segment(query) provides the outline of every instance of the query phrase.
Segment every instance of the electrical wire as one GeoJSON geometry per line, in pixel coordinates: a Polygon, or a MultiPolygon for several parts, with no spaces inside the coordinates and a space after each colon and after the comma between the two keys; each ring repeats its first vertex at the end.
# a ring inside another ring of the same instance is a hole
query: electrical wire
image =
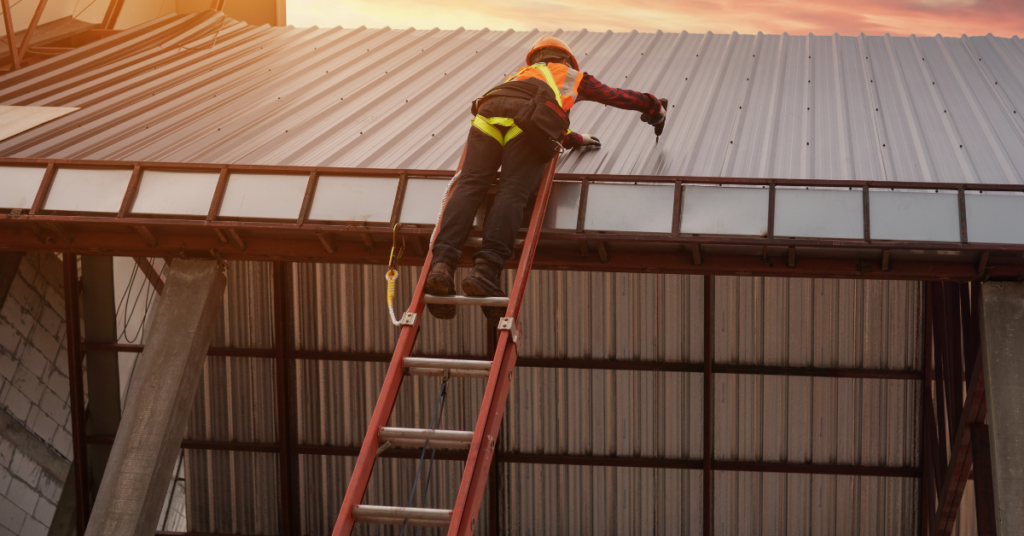
{"type": "MultiPolygon", "coordinates": [[[[447,385],[450,379],[446,374],[441,383],[441,387],[431,420],[431,430],[435,430],[439,426],[440,416],[443,411],[447,395],[447,385]]],[[[407,507],[412,507],[418,483],[423,466],[426,453],[430,440],[426,440],[423,446],[412,488],[408,500],[407,507]]],[[[431,456],[424,485],[424,496],[429,488],[429,484],[435,459],[436,448],[431,449],[431,456]]],[[[403,521],[399,536],[404,536],[407,520],[403,521]]],[[[421,527],[417,529],[417,536],[420,536],[421,527]]]]}

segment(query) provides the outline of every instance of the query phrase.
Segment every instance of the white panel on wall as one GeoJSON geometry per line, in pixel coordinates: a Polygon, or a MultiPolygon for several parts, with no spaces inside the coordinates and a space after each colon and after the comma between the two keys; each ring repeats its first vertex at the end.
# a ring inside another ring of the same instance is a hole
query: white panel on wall
{"type": "Polygon", "coordinates": [[[967,193],[965,199],[968,240],[972,243],[1024,244],[1024,195],[990,194],[979,195],[967,193]]]}
{"type": "Polygon", "coordinates": [[[552,229],[575,230],[577,225],[581,190],[583,184],[575,182],[563,182],[555,181],[552,186],[552,190],[545,216],[543,228],[552,229]]]}
{"type": "Polygon", "coordinates": [[[931,241],[960,242],[957,195],[953,193],[878,191],[873,189],[870,193],[870,218],[871,238],[881,240],[931,241]]]}
{"type": "Polygon", "coordinates": [[[113,170],[64,168],[58,169],[44,207],[47,210],[114,213],[118,212],[132,174],[132,169],[121,169],[113,170]]]}
{"type": "Polygon", "coordinates": [[[674,200],[674,184],[621,184],[591,183],[589,187],[585,221],[585,230],[636,232],[651,232],[670,233],[672,229],[672,215],[674,200]]]}
{"type": "Polygon", "coordinates": [[[132,209],[132,213],[178,215],[207,216],[219,177],[219,172],[185,172],[150,170],[145,170],[142,175],[138,193],[132,209]]]}
{"type": "Polygon", "coordinates": [[[308,175],[282,175],[231,173],[220,210],[219,216],[226,217],[284,219],[298,219],[308,180],[308,175]]]}
{"type": "Polygon", "coordinates": [[[769,190],[766,188],[748,188],[688,185],[684,187],[680,232],[690,234],[767,236],[769,190]]]}
{"type": "Polygon", "coordinates": [[[775,228],[774,236],[779,237],[833,238],[840,239],[863,239],[863,191],[835,190],[816,190],[776,188],[775,228]]]}
{"type": "Polygon", "coordinates": [[[0,170],[0,208],[19,209],[27,209],[31,207],[46,171],[44,167],[34,167],[2,166],[0,170]]]}
{"type": "Polygon", "coordinates": [[[399,178],[350,177],[334,176],[320,176],[309,216],[309,220],[376,222],[389,222],[393,208],[399,184],[399,178]]]}
{"type": "Polygon", "coordinates": [[[403,206],[401,212],[400,222],[412,224],[435,224],[448,182],[448,180],[426,179],[409,179],[406,189],[403,206]]]}

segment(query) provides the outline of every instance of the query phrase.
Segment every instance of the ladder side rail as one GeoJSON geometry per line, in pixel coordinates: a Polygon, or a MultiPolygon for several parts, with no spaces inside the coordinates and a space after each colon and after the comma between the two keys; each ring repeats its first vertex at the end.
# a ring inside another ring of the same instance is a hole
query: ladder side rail
{"type": "MultiPolygon", "coordinates": [[[[389,422],[399,390],[404,377],[403,359],[410,356],[417,337],[425,303],[423,299],[426,281],[432,259],[432,252],[428,249],[420,275],[408,311],[415,314],[415,319],[412,325],[403,326],[385,377],[383,385],[372,415],[354,468],[332,536],[349,536],[352,532],[355,522],[353,511],[363,500],[377,455],[380,442],[378,435],[380,429],[389,422]]],[[[458,183],[457,179],[442,202],[445,207],[458,183]]],[[[456,173],[457,177],[462,168],[467,150],[464,147],[456,173]]],[[[432,237],[438,232],[436,225],[432,237]]]]}
{"type": "Polygon", "coordinates": [[[499,373],[502,380],[497,386],[492,405],[481,413],[487,416],[483,436],[487,441],[481,448],[471,476],[466,472],[462,478],[469,481],[467,496],[464,503],[456,503],[462,506],[461,515],[453,512],[453,526],[457,524],[454,520],[458,519],[458,530],[454,533],[450,529],[449,534],[468,536],[474,533],[476,521],[486,488],[490,468],[497,445],[497,439],[512,382],[512,374],[518,355],[518,347],[511,339],[510,333],[506,331],[500,337],[499,348],[503,353],[502,365],[499,373]]]}
{"type": "MultiPolygon", "coordinates": [[[[510,385],[510,374],[517,354],[510,330],[501,332],[495,357],[485,391],[459,491],[453,511],[453,521],[447,536],[469,535],[473,530],[472,525],[478,511],[494,448],[510,385]],[[495,415],[498,419],[493,425],[493,434],[487,439],[488,425],[495,415]],[[477,505],[471,510],[467,508],[467,502],[477,505]]],[[[518,330],[518,316],[525,293],[526,284],[533,261],[552,186],[558,159],[557,154],[549,164],[541,182],[510,297],[506,315],[514,319],[513,329],[518,330]]]]}

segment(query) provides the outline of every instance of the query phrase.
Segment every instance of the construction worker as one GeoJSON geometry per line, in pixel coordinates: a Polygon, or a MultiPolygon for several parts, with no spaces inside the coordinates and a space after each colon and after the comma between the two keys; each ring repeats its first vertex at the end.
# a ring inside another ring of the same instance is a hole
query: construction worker
{"type": "MultiPolygon", "coordinates": [[[[572,133],[568,128],[568,115],[575,102],[587,100],[643,113],[640,119],[654,126],[658,136],[664,128],[667,103],[650,94],[608,87],[588,73],[580,72],[577,60],[566,43],[554,37],[540,37],[527,54],[527,64],[475,102],[473,107],[474,119],[468,138],[465,157],[460,175],[445,208],[432,249],[433,260],[426,284],[427,294],[444,296],[455,294],[454,271],[478,208],[501,168],[496,197],[484,225],[482,246],[474,255],[474,268],[460,286],[466,296],[503,296],[500,277],[505,261],[512,256],[515,237],[520,227],[528,199],[538,189],[546,166],[558,151],[580,147],[599,149],[602,143],[595,135],[572,133]]],[[[455,305],[429,304],[428,309],[438,319],[452,319],[456,312],[455,305]]],[[[493,324],[504,314],[504,307],[484,307],[484,313],[493,324]]]]}

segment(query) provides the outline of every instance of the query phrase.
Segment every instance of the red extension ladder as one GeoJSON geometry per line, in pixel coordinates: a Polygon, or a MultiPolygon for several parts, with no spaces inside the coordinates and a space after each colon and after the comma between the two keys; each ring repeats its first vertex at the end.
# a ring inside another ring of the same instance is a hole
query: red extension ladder
{"type": "MultiPolygon", "coordinates": [[[[405,524],[416,526],[448,527],[448,536],[467,536],[473,533],[511,383],[511,373],[517,359],[520,328],[518,319],[552,185],[558,156],[549,163],[538,192],[512,289],[509,298],[477,298],[462,296],[437,297],[425,295],[424,290],[432,256],[428,251],[408,312],[403,316],[401,332],[365,437],[332,536],[350,536],[356,523],[405,524]],[[361,505],[382,442],[396,446],[469,450],[455,505],[448,509],[361,505]],[[405,374],[456,377],[488,378],[476,425],[472,432],[429,429],[395,428],[388,425],[405,374]],[[423,358],[411,357],[424,307],[428,303],[463,305],[507,306],[505,315],[499,322],[497,347],[492,361],[423,358]]],[[[458,183],[457,177],[444,202],[449,200],[458,183]]]]}

